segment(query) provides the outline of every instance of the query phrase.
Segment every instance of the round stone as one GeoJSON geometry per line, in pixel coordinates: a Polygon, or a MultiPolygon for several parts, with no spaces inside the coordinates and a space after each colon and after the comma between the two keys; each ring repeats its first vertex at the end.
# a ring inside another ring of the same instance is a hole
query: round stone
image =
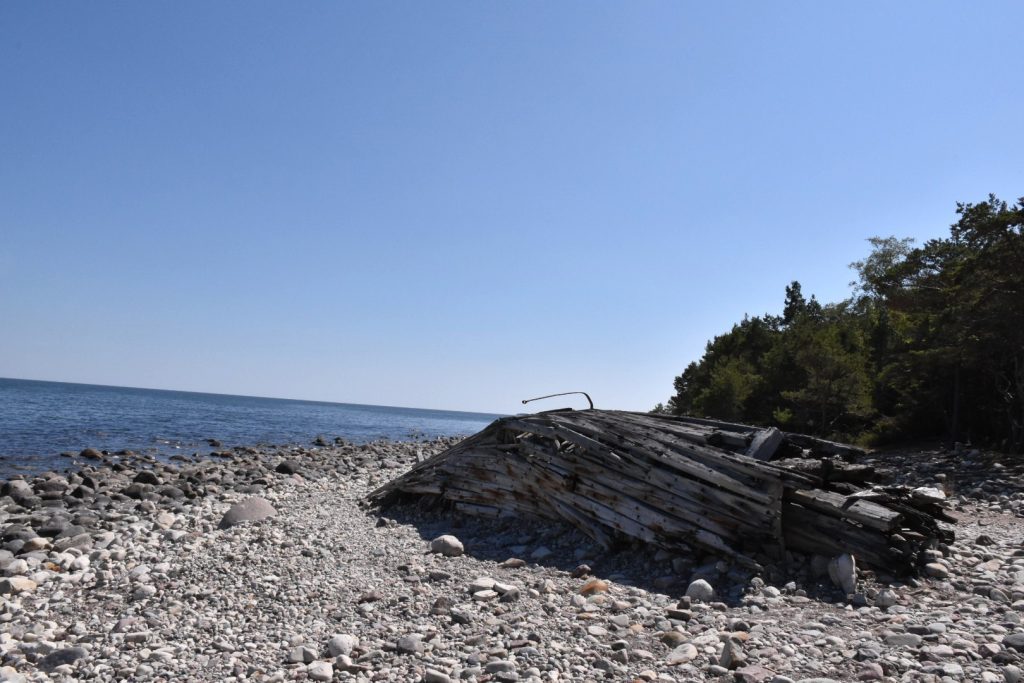
{"type": "Polygon", "coordinates": [[[699,579],[692,582],[686,590],[686,596],[695,601],[702,602],[709,602],[713,599],[715,594],[712,586],[705,579],[699,579]]]}
{"type": "Polygon", "coordinates": [[[456,537],[452,535],[442,535],[432,540],[430,546],[430,552],[449,557],[454,557],[461,556],[464,552],[464,547],[461,541],[456,537]]]}

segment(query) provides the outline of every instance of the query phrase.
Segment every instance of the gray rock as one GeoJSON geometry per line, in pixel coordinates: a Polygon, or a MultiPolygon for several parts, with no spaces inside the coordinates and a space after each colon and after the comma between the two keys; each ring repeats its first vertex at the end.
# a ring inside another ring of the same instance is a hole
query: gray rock
{"type": "Polygon", "coordinates": [[[667,663],[671,665],[687,664],[698,656],[698,650],[692,643],[684,643],[675,648],[667,657],[667,663]]]}
{"type": "Polygon", "coordinates": [[[690,584],[686,591],[686,596],[695,601],[702,602],[710,602],[714,597],[715,593],[713,588],[705,579],[697,579],[690,584]]]}
{"type": "Polygon", "coordinates": [[[38,526],[36,529],[37,534],[42,537],[56,537],[72,525],[69,520],[61,517],[53,517],[38,526]]]}
{"type": "Polygon", "coordinates": [[[1024,633],[1013,633],[1005,636],[1002,641],[1003,646],[1009,648],[1019,651],[1024,651],[1024,633]]]}
{"type": "Polygon", "coordinates": [[[727,669],[734,669],[745,664],[746,658],[742,648],[742,644],[739,640],[732,638],[728,638],[725,643],[722,653],[719,659],[719,665],[727,669]]]}
{"type": "Polygon", "coordinates": [[[3,529],[0,533],[0,541],[10,541],[20,539],[24,541],[38,536],[30,527],[22,524],[11,524],[3,529]]]}
{"type": "Polygon", "coordinates": [[[421,654],[424,650],[424,646],[422,642],[422,635],[418,634],[410,634],[399,638],[396,644],[396,648],[400,653],[409,654],[421,654]]]}
{"type": "Polygon", "coordinates": [[[957,680],[961,680],[964,673],[963,667],[959,663],[953,662],[944,662],[941,667],[941,671],[944,677],[948,677],[957,680]]]}
{"type": "Polygon", "coordinates": [[[835,558],[829,563],[828,570],[830,578],[836,586],[841,588],[846,595],[848,595],[856,593],[857,572],[855,558],[849,554],[844,554],[835,558]]]}
{"type": "Polygon", "coordinates": [[[312,662],[316,659],[317,653],[309,646],[301,645],[294,647],[289,651],[288,660],[289,662],[298,663],[303,663],[308,664],[312,662]]]}
{"type": "Polygon", "coordinates": [[[155,521],[156,526],[162,529],[168,529],[173,526],[177,519],[173,514],[166,512],[161,512],[156,516],[155,521]]]}
{"type": "Polygon", "coordinates": [[[989,658],[995,657],[1003,650],[999,645],[992,643],[984,643],[978,646],[978,652],[982,657],[989,658]]]}
{"type": "Polygon", "coordinates": [[[242,523],[259,521],[276,515],[276,510],[265,498],[253,496],[232,506],[220,521],[219,528],[226,529],[242,523]]]}
{"type": "Polygon", "coordinates": [[[134,483],[157,485],[162,483],[160,477],[154,472],[150,470],[142,470],[136,474],[133,480],[134,483]]]}
{"type": "Polygon", "coordinates": [[[285,460],[287,461],[282,461],[275,466],[275,471],[278,473],[290,475],[298,473],[299,469],[298,465],[294,462],[285,460]]]}
{"type": "Polygon", "coordinates": [[[461,541],[456,537],[452,535],[442,535],[432,540],[430,546],[430,552],[449,557],[454,557],[461,556],[464,552],[464,547],[461,541]]]}
{"type": "Polygon", "coordinates": [[[125,617],[118,620],[111,631],[113,633],[127,633],[135,629],[145,625],[145,620],[140,617],[125,617]]]}
{"type": "Polygon", "coordinates": [[[874,601],[876,606],[885,609],[894,606],[897,602],[897,596],[895,592],[889,589],[886,589],[879,592],[874,601]]]}
{"type": "Polygon", "coordinates": [[[157,592],[157,587],[148,584],[144,584],[135,589],[132,594],[133,600],[144,600],[155,596],[157,592]]]}
{"type": "Polygon", "coordinates": [[[33,496],[34,492],[32,488],[26,481],[20,479],[16,479],[3,483],[0,487],[0,495],[9,496],[15,500],[33,496]]]}
{"type": "Polygon", "coordinates": [[[865,681],[869,681],[884,680],[884,671],[880,664],[876,662],[863,662],[859,670],[857,676],[858,680],[865,681]]]}
{"type": "Polygon", "coordinates": [[[890,647],[919,647],[922,641],[922,636],[911,633],[894,633],[885,637],[885,643],[890,647]]]}
{"type": "Polygon", "coordinates": [[[484,602],[496,599],[500,596],[496,591],[487,589],[475,592],[471,595],[473,600],[479,602],[484,602]]]}
{"type": "Polygon", "coordinates": [[[925,573],[934,578],[941,579],[947,578],[949,575],[949,571],[947,567],[941,563],[937,562],[932,562],[925,565],[924,569],[925,573]]]}
{"type": "Polygon", "coordinates": [[[482,591],[494,589],[495,580],[489,577],[479,577],[469,584],[467,590],[471,593],[476,593],[482,591]]]}
{"type": "Polygon", "coordinates": [[[0,667],[0,680],[4,683],[26,683],[27,679],[23,675],[18,673],[13,667],[8,666],[0,667]]]}
{"type": "Polygon", "coordinates": [[[764,683],[772,677],[773,673],[768,669],[760,665],[753,664],[751,665],[746,665],[736,669],[733,674],[733,680],[737,683],[764,683]]]}
{"type": "Polygon", "coordinates": [[[383,593],[377,590],[372,590],[361,594],[357,600],[358,604],[370,603],[379,601],[384,599],[383,593]]]}
{"type": "Polygon", "coordinates": [[[37,587],[37,583],[31,579],[20,576],[14,576],[0,580],[0,595],[11,595],[26,592],[34,591],[37,587]]]}
{"type": "Polygon", "coordinates": [[[40,671],[51,672],[59,666],[72,664],[77,661],[86,657],[88,653],[83,647],[71,647],[69,648],[63,648],[49,653],[38,662],[37,667],[40,671]]]}
{"type": "Polygon", "coordinates": [[[354,648],[358,646],[359,640],[357,637],[349,634],[335,634],[329,641],[327,645],[328,651],[332,656],[336,657],[340,655],[350,655],[354,648]]]}
{"type": "Polygon", "coordinates": [[[23,575],[29,573],[29,564],[23,559],[15,559],[5,566],[3,570],[3,573],[8,576],[23,575]]]}
{"type": "Polygon", "coordinates": [[[310,679],[316,681],[332,681],[334,673],[332,664],[328,662],[317,661],[309,664],[307,668],[307,674],[310,679]]]}
{"type": "Polygon", "coordinates": [[[424,683],[451,683],[451,678],[447,674],[433,669],[427,669],[424,676],[424,683]]]}
{"type": "Polygon", "coordinates": [[[93,539],[89,533],[80,533],[73,536],[58,536],[59,540],[53,544],[53,549],[58,552],[63,552],[71,548],[78,548],[83,550],[87,550],[93,546],[93,539]]]}
{"type": "Polygon", "coordinates": [[[450,614],[452,606],[452,600],[446,596],[439,596],[434,602],[430,611],[432,615],[446,615],[450,614]]]}
{"type": "Polygon", "coordinates": [[[142,499],[147,494],[147,485],[139,483],[133,483],[125,487],[121,492],[122,494],[130,498],[138,500],[142,499]]]}

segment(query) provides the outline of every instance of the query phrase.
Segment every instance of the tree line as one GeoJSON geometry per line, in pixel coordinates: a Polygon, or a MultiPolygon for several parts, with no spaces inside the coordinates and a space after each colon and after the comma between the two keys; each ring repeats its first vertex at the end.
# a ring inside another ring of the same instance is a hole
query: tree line
{"type": "Polygon", "coordinates": [[[691,363],[674,381],[675,395],[654,410],[778,427],[863,444],[936,437],[1015,452],[1024,451],[1024,197],[1011,206],[990,194],[986,202],[957,204],[957,219],[946,236],[916,246],[912,239],[872,238],[870,254],[850,265],[857,274],[849,299],[825,304],[805,296],[798,281],[786,287],[782,314],[747,317],[709,342],[701,359],[691,363]]]}

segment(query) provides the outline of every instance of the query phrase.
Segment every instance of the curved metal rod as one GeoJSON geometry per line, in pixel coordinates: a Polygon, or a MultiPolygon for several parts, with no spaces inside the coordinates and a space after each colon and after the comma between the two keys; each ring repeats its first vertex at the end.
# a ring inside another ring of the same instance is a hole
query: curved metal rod
{"type": "Polygon", "coordinates": [[[593,402],[590,396],[586,392],[580,391],[574,391],[559,393],[523,400],[522,403],[526,404],[533,401],[549,398],[560,396],[578,394],[584,395],[588,401],[590,410],[594,408],[593,402]]]}

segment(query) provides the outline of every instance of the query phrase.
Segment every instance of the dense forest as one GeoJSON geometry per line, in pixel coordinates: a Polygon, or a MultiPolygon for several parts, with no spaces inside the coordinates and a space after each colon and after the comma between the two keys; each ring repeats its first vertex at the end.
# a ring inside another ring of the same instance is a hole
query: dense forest
{"type": "Polygon", "coordinates": [[[957,205],[957,222],[950,227],[949,236],[916,246],[911,239],[872,238],[870,255],[851,265],[857,276],[850,299],[826,304],[805,296],[798,281],[786,287],[782,314],[748,317],[708,343],[702,359],[689,365],[674,381],[675,395],[654,410],[766,425],[861,443],[880,443],[934,437],[1017,452],[1024,450],[1024,197],[1011,206],[992,195],[983,203],[957,205]]]}

